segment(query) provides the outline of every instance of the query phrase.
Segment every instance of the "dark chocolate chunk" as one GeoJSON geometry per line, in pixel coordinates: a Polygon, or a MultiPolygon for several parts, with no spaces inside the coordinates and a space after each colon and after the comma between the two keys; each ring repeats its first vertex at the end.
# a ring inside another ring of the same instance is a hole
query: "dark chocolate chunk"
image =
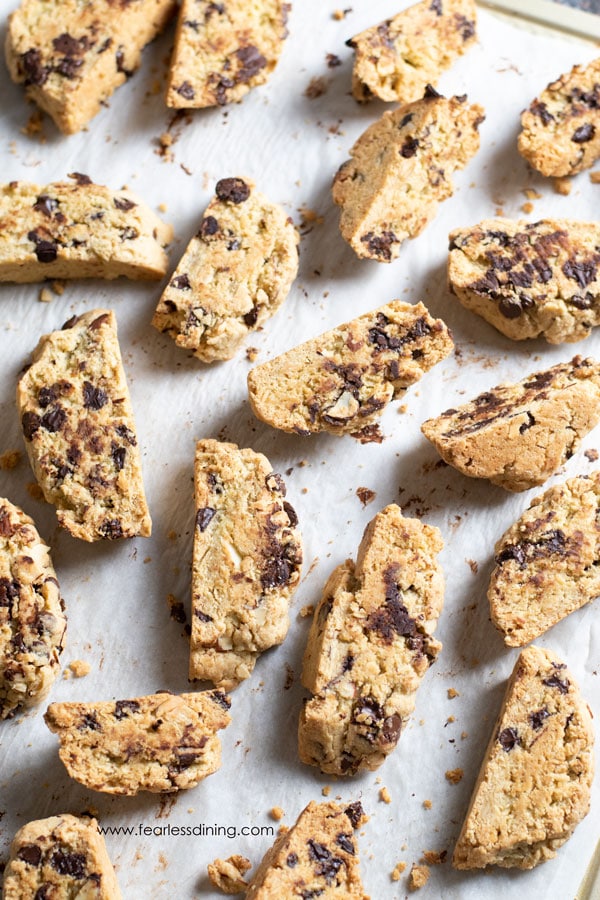
{"type": "Polygon", "coordinates": [[[442,95],[436,91],[434,87],[430,84],[427,84],[425,88],[424,95],[424,99],[433,99],[440,98],[442,95]]]}
{"type": "Polygon", "coordinates": [[[235,76],[237,83],[246,83],[252,79],[257,73],[267,65],[267,61],[264,55],[253,45],[242,47],[235,51],[235,55],[240,63],[240,67],[235,76]]]}
{"type": "Polygon", "coordinates": [[[212,216],[206,216],[201,222],[198,235],[203,238],[216,234],[219,229],[219,224],[216,218],[212,216]]]}
{"type": "Polygon", "coordinates": [[[140,705],[137,701],[131,700],[120,700],[115,702],[115,707],[114,716],[118,721],[128,716],[132,713],[139,711],[140,705]]]}
{"type": "Polygon", "coordinates": [[[381,738],[381,742],[387,744],[396,745],[400,736],[402,724],[402,720],[400,714],[394,714],[391,716],[386,717],[383,723],[381,738]]]}
{"type": "Polygon", "coordinates": [[[53,39],[52,43],[55,50],[67,56],[77,56],[83,54],[89,46],[88,38],[84,36],[78,39],[73,37],[67,33],[64,33],[53,39]]]}
{"type": "Polygon", "coordinates": [[[526,412],[528,418],[527,422],[523,422],[519,427],[519,433],[522,434],[531,427],[537,423],[533,415],[528,411],[526,412]]]}
{"type": "Polygon", "coordinates": [[[26,237],[35,244],[35,254],[39,262],[44,263],[49,263],[54,261],[57,257],[58,245],[53,241],[40,238],[36,231],[30,231],[26,237]]]}
{"type": "Polygon", "coordinates": [[[258,318],[258,311],[257,307],[253,307],[250,311],[243,315],[243,320],[247,327],[252,328],[255,326],[258,318]]]}
{"type": "Polygon", "coordinates": [[[502,297],[499,302],[498,307],[499,311],[505,318],[512,319],[517,318],[522,314],[523,310],[519,301],[508,297],[502,297]]]}
{"type": "Polygon", "coordinates": [[[125,447],[119,446],[113,444],[111,447],[111,456],[115,465],[116,471],[120,471],[124,468],[126,457],[127,451],[125,447]]]}
{"type": "Polygon", "coordinates": [[[503,750],[507,752],[511,751],[516,745],[520,743],[520,739],[517,730],[511,727],[508,727],[498,734],[497,740],[501,745],[503,750]]]}
{"type": "Polygon", "coordinates": [[[360,801],[355,801],[348,806],[345,810],[345,812],[349,819],[354,829],[356,829],[360,824],[365,814],[362,805],[360,801]]]}
{"type": "Polygon", "coordinates": [[[116,519],[105,520],[100,527],[99,532],[102,537],[110,540],[122,538],[123,534],[122,526],[120,520],[116,519]]]}
{"type": "Polygon", "coordinates": [[[31,85],[41,86],[45,83],[51,70],[48,66],[42,65],[42,58],[40,50],[36,48],[32,48],[20,55],[20,64],[25,78],[24,83],[26,86],[31,85]]]}
{"type": "Polygon", "coordinates": [[[597,265],[600,260],[600,255],[593,259],[582,261],[568,260],[563,264],[562,269],[564,273],[567,277],[576,280],[580,288],[584,288],[595,280],[597,272],[597,265]]]}
{"type": "Polygon", "coordinates": [[[105,406],[109,401],[108,394],[102,389],[93,385],[88,381],[84,381],[83,390],[83,403],[85,408],[89,409],[98,410],[105,406]]]}
{"type": "Polygon", "coordinates": [[[580,144],[588,142],[595,137],[595,126],[590,123],[586,123],[576,129],[571,138],[572,142],[580,144]]]}
{"type": "Polygon", "coordinates": [[[99,329],[103,325],[109,321],[109,314],[104,313],[97,317],[89,324],[88,329],[90,331],[94,331],[99,329]]]}
{"type": "Polygon", "coordinates": [[[543,707],[543,708],[534,712],[530,713],[528,717],[531,725],[534,730],[538,730],[542,727],[544,722],[550,715],[547,707],[543,707]]]}
{"type": "Polygon", "coordinates": [[[139,236],[139,231],[134,227],[129,227],[124,229],[120,233],[120,238],[122,242],[129,240],[136,240],[139,236]]]}
{"type": "Polygon", "coordinates": [[[298,523],[298,518],[295,510],[289,502],[285,501],[283,503],[283,507],[288,517],[290,526],[295,527],[298,523]]]}
{"type": "Polygon", "coordinates": [[[98,720],[95,712],[83,714],[80,725],[78,727],[79,730],[83,730],[86,729],[96,731],[102,731],[101,726],[98,720]]]}
{"type": "Polygon", "coordinates": [[[78,70],[83,64],[83,59],[77,59],[67,56],[58,61],[58,62],[53,68],[55,72],[71,80],[77,76],[78,70]]]}
{"type": "Polygon", "coordinates": [[[554,121],[554,116],[549,112],[545,103],[538,100],[535,100],[531,105],[529,109],[531,113],[541,119],[542,123],[546,125],[553,121],[554,121]]]}
{"type": "Polygon", "coordinates": [[[25,412],[22,417],[21,422],[24,435],[27,440],[31,441],[34,435],[41,426],[41,420],[40,416],[32,412],[25,412]]]}
{"type": "Polygon", "coordinates": [[[371,253],[376,256],[391,262],[392,255],[391,248],[393,244],[399,243],[397,236],[391,231],[383,231],[380,235],[376,235],[372,232],[367,233],[361,237],[361,242],[366,243],[371,253]]]}
{"type": "Polygon", "coordinates": [[[545,685],[553,688],[557,688],[561,694],[566,694],[569,692],[569,688],[570,682],[567,680],[560,680],[557,675],[550,675],[547,679],[543,679],[542,682],[545,685]]]}
{"type": "Polygon", "coordinates": [[[125,440],[132,446],[135,446],[137,443],[134,433],[124,424],[120,424],[115,427],[115,431],[125,440]]]}
{"type": "Polygon", "coordinates": [[[212,623],[213,619],[210,615],[206,614],[200,610],[196,610],[194,614],[199,620],[206,623],[211,621],[212,623]]]}
{"type": "Polygon", "coordinates": [[[566,302],[578,309],[584,310],[589,309],[593,306],[595,297],[589,292],[584,295],[574,295],[570,298],[566,298],[566,302]]]}
{"type": "Polygon", "coordinates": [[[326,846],[311,839],[308,839],[307,843],[309,848],[308,852],[309,858],[313,861],[321,861],[329,859],[332,855],[326,846]]]}
{"type": "Polygon", "coordinates": [[[114,206],[118,209],[122,211],[128,211],[137,206],[136,203],[126,198],[114,198],[114,206]]]}
{"type": "Polygon", "coordinates": [[[79,186],[84,186],[93,183],[90,177],[84,174],[77,172],[72,172],[74,173],[69,173],[68,177],[75,180],[79,186]]]}
{"type": "Polygon", "coordinates": [[[413,137],[408,137],[404,142],[400,150],[400,155],[404,158],[410,158],[416,155],[419,145],[419,140],[413,137]]]}
{"type": "Polygon", "coordinates": [[[182,274],[172,279],[170,286],[176,289],[181,290],[191,290],[191,285],[188,274],[182,274]]]}
{"type": "Polygon", "coordinates": [[[247,183],[240,178],[231,177],[219,180],[216,185],[215,190],[217,198],[223,202],[230,202],[235,204],[239,204],[246,201],[250,195],[251,191],[247,183]]]}
{"type": "Polygon", "coordinates": [[[55,849],[52,853],[49,860],[50,864],[60,875],[69,876],[76,879],[84,879],[87,875],[86,856],[83,854],[73,853],[69,853],[60,849],[55,849]]]}
{"type": "Polygon", "coordinates": [[[58,432],[63,426],[66,421],[67,417],[65,410],[57,406],[49,410],[42,416],[40,424],[43,428],[52,433],[58,432]]]}
{"type": "Polygon", "coordinates": [[[355,855],[355,848],[353,840],[352,835],[343,833],[339,833],[336,837],[336,844],[343,850],[347,853],[351,855],[355,855]]]}
{"type": "Polygon", "coordinates": [[[20,848],[17,854],[17,857],[29,865],[37,867],[40,863],[42,858],[42,852],[39,846],[35,844],[30,844],[20,848]]]}
{"type": "Polygon", "coordinates": [[[269,491],[280,494],[281,496],[285,497],[286,493],[286,488],[282,476],[275,472],[271,472],[265,479],[265,485],[269,491]]]}
{"type": "Polygon", "coordinates": [[[210,691],[210,694],[215,703],[225,710],[229,710],[231,706],[231,701],[229,697],[224,693],[220,691],[210,691]]]}
{"type": "Polygon", "coordinates": [[[43,194],[38,197],[33,207],[37,211],[41,212],[50,219],[53,213],[58,207],[58,201],[55,199],[43,194]]]}
{"type": "Polygon", "coordinates": [[[455,14],[456,30],[460,32],[463,41],[466,41],[475,35],[475,23],[467,18],[463,15],[455,14]]]}
{"type": "Polygon", "coordinates": [[[33,900],[49,900],[50,896],[50,891],[53,890],[53,886],[49,883],[45,883],[39,887],[36,891],[33,900]]]}
{"type": "Polygon", "coordinates": [[[175,89],[177,93],[181,95],[184,99],[191,100],[195,99],[195,91],[189,81],[184,81],[180,86],[175,89]]]}
{"type": "Polygon", "coordinates": [[[216,513],[216,509],[209,507],[199,508],[196,514],[196,526],[201,530],[199,531],[204,532],[212,520],[216,513]]]}
{"type": "Polygon", "coordinates": [[[435,12],[437,16],[441,16],[443,12],[442,7],[442,0],[432,0],[429,7],[430,10],[435,12]]]}
{"type": "Polygon", "coordinates": [[[128,78],[132,76],[133,72],[132,70],[126,68],[125,63],[125,56],[122,48],[119,48],[115,54],[115,59],[116,69],[123,74],[128,78]]]}
{"type": "Polygon", "coordinates": [[[297,854],[293,852],[287,855],[286,861],[286,865],[291,868],[295,867],[298,863],[298,858],[297,854]]]}

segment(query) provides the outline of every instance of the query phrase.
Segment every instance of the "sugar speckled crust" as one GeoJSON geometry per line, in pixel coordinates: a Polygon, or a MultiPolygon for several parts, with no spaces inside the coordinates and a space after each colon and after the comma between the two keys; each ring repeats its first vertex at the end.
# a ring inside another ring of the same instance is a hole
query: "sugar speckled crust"
{"type": "Polygon", "coordinates": [[[427,84],[436,85],[441,74],[476,41],[476,9],[474,0],[422,0],[396,15],[361,32],[346,43],[356,51],[353,69],[352,93],[356,100],[364,102],[374,98],[389,102],[406,103],[421,99],[427,84]]]}
{"type": "Polygon", "coordinates": [[[275,428],[306,435],[322,431],[338,434],[358,434],[378,419],[389,402],[398,398],[427,371],[447,356],[454,348],[447,326],[440,320],[433,319],[422,302],[413,305],[396,300],[319,336],[251,370],[248,376],[249,400],[255,415],[275,428]]]}
{"type": "Polygon", "coordinates": [[[167,792],[191,788],[220,767],[220,742],[215,733],[229,724],[229,698],[221,692],[206,691],[178,695],[167,692],[113,702],[76,703],[72,702],[50,704],[44,718],[49,729],[58,735],[60,743],[59,755],[71,777],[90,789],[110,794],[133,795],[140,791],[167,792]]]}
{"type": "Polygon", "coordinates": [[[359,548],[356,564],[351,560],[336,568],[327,582],[311,626],[303,662],[302,683],[314,696],[303,706],[299,727],[299,754],[303,762],[320,767],[322,772],[339,775],[353,775],[360,771],[377,769],[394,748],[413,710],[420,681],[441,650],[441,644],[432,637],[443,605],[444,578],[436,557],[443,545],[439,529],[405,517],[395,503],[383,509],[368,525],[359,548]]]}
{"type": "Polygon", "coordinates": [[[369,900],[363,888],[360,876],[357,843],[353,832],[366,818],[359,803],[352,804],[347,808],[332,802],[317,804],[312,800],[301,813],[293,827],[279,836],[271,849],[267,852],[249,885],[245,900],[305,900],[318,897],[325,900],[369,900]]]}
{"type": "Polygon", "coordinates": [[[32,362],[20,379],[17,388],[17,403],[30,462],[46,500],[56,506],[58,522],[75,537],[88,541],[150,535],[151,523],[143,487],[141,461],[130,400],[120,353],[114,312],[97,308],[68,321],[62,329],[42,337],[34,353],[32,362]]]}
{"type": "Polygon", "coordinates": [[[287,32],[286,25],[290,4],[279,0],[222,0],[216,3],[211,0],[182,0],[169,76],[166,99],[167,106],[177,108],[201,108],[239,102],[250,89],[265,82],[277,64],[287,32]]]}
{"type": "Polygon", "coordinates": [[[95,277],[109,279],[124,276],[134,280],[159,279],[166,275],[168,260],[164,248],[173,237],[172,227],[165,224],[134,194],[127,190],[114,191],[104,186],[92,183],[86,175],[74,174],[75,183],[59,182],[44,186],[18,181],[0,186],[0,281],[24,283],[53,279],[95,277]]]}
{"type": "Polygon", "coordinates": [[[99,112],[104,102],[140,65],[142,48],[165,27],[176,7],[176,0],[129,0],[117,3],[112,0],[87,0],[83,4],[77,0],[22,0],[21,4],[10,17],[6,41],[6,60],[12,80],[25,86],[27,97],[35,102],[53,118],[58,128],[67,135],[78,132],[99,112]]]}
{"type": "Polygon", "coordinates": [[[0,719],[11,717],[21,707],[31,707],[45,698],[58,672],[60,655],[63,646],[66,624],[58,583],[47,547],[40,537],[31,518],[7,500],[0,497],[0,719]]]}
{"type": "Polygon", "coordinates": [[[550,651],[530,647],[521,652],[508,685],[502,708],[492,733],[461,832],[455,848],[452,863],[456,869],[484,868],[489,865],[529,869],[553,857],[588,812],[593,774],[593,730],[590,712],[570,672],[550,651]]]}
{"type": "Polygon", "coordinates": [[[576,174],[589,167],[600,157],[600,57],[585,66],[576,65],[570,72],[562,75],[548,86],[521,116],[522,129],[518,138],[518,150],[531,166],[545,176],[562,177],[576,174]]]}
{"type": "Polygon", "coordinates": [[[211,680],[219,689],[230,690],[250,675],[261,652],[283,642],[289,627],[288,609],[291,597],[299,584],[302,564],[302,545],[295,510],[285,499],[286,489],[282,477],[275,473],[266,457],[249,449],[240,449],[234,444],[207,439],[197,442],[195,463],[195,492],[196,506],[192,582],[192,627],[190,645],[190,680],[211,680]]]}
{"type": "Polygon", "coordinates": [[[503,334],[515,341],[544,336],[549,343],[575,342],[589,336],[592,328],[600,323],[600,227],[599,223],[545,219],[534,223],[499,218],[484,220],[475,226],[451,231],[448,271],[450,289],[466,308],[481,316],[503,334]]]}
{"type": "Polygon", "coordinates": [[[578,449],[581,439],[600,421],[600,363],[577,356],[567,363],[562,363],[544,371],[533,373],[515,384],[502,384],[483,393],[467,404],[451,409],[423,423],[422,432],[432,443],[445,461],[467,476],[486,479],[510,491],[522,491],[542,484],[578,449]]]}
{"type": "Polygon", "coordinates": [[[168,333],[180,347],[190,350],[204,362],[231,358],[238,350],[249,333],[259,328],[283,303],[297,274],[299,235],[291,220],[280,206],[271,202],[256,190],[251,179],[223,178],[216,184],[216,195],[206,209],[197,234],[191,240],[159,302],[152,324],[160,331],[168,333]]]}
{"type": "Polygon", "coordinates": [[[121,895],[114,870],[95,818],[79,818],[68,813],[30,822],[19,829],[11,844],[9,860],[5,870],[2,897],[6,900],[70,900],[75,897],[91,900],[121,900],[121,895]]]}
{"type": "Polygon", "coordinates": [[[439,203],[453,194],[452,172],[463,168],[479,148],[478,126],[484,118],[483,109],[476,104],[468,105],[466,96],[447,99],[428,86],[422,99],[406,104],[386,113],[363,133],[350,151],[351,158],[340,167],[333,181],[332,194],[334,202],[341,207],[340,228],[342,236],[350,245],[358,257],[389,263],[399,255],[401,243],[406,239],[416,237],[434,217],[439,203]]]}
{"type": "Polygon", "coordinates": [[[552,487],[532,501],[531,505],[497,542],[495,549],[495,567],[491,576],[488,594],[492,621],[502,634],[507,646],[522,646],[540,635],[563,618],[600,595],[600,470],[589,475],[579,476],[552,487]]]}

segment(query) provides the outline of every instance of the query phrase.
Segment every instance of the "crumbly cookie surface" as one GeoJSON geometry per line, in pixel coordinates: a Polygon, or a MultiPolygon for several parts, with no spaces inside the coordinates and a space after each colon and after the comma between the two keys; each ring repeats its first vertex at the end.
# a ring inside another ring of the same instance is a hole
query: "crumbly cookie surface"
{"type": "Polygon", "coordinates": [[[290,830],[280,835],[273,846],[266,854],[250,883],[245,900],[305,900],[312,897],[319,897],[325,900],[336,898],[340,900],[369,900],[363,888],[360,876],[358,850],[354,831],[365,818],[359,802],[345,809],[336,803],[330,802],[318,804],[311,800],[290,830]]]}
{"type": "Polygon", "coordinates": [[[586,66],[577,65],[568,73],[562,75],[548,86],[521,116],[522,129],[518,138],[518,150],[528,163],[545,176],[563,177],[576,174],[589,167],[600,157],[600,57],[586,66]]]}
{"type": "Polygon", "coordinates": [[[71,702],[50,704],[44,718],[50,730],[58,735],[60,743],[59,755],[70,776],[88,788],[109,794],[134,795],[140,791],[165,792],[191,788],[220,767],[220,741],[215,733],[229,724],[229,698],[218,690],[177,695],[167,692],[114,702],[77,703],[71,702]]]}
{"type": "Polygon", "coordinates": [[[164,223],[134,194],[127,190],[114,191],[104,186],[92,183],[87,176],[74,173],[75,183],[59,182],[43,186],[22,182],[12,182],[0,187],[0,281],[25,283],[51,279],[95,277],[110,279],[123,276],[133,279],[161,279],[166,273],[168,261],[164,248],[172,238],[172,228],[164,223]]]}
{"type": "Polygon", "coordinates": [[[589,475],[579,476],[552,487],[535,499],[515,524],[511,526],[497,543],[495,549],[495,567],[491,576],[488,594],[492,621],[502,634],[507,646],[521,646],[534,639],[566,616],[597,597],[600,591],[600,470],[589,475]]]}
{"type": "Polygon", "coordinates": [[[358,257],[389,263],[398,256],[403,240],[417,236],[435,216],[439,202],[453,195],[452,172],[463,168],[479,148],[478,126],[484,117],[482,108],[476,104],[468,105],[466,96],[447,99],[428,86],[422,99],[406,104],[386,113],[365,131],[351,149],[351,158],[340,167],[333,181],[332,194],[334,202],[341,207],[340,226],[341,233],[358,257]]]}
{"type": "Polygon", "coordinates": [[[0,719],[10,717],[21,707],[28,707],[37,704],[47,695],[59,669],[59,656],[63,647],[66,624],[58,583],[47,547],[40,537],[31,518],[7,500],[0,497],[0,719]]]}
{"type": "Polygon", "coordinates": [[[417,691],[423,677],[442,647],[432,636],[443,605],[443,576],[436,558],[443,546],[439,529],[402,516],[400,508],[393,503],[380,512],[366,528],[355,563],[350,559],[332,572],[314,615],[303,661],[302,683],[314,696],[303,707],[299,727],[299,754],[303,762],[320,767],[322,772],[350,776],[364,769],[375,770],[393,750],[413,710],[417,691]]]}
{"type": "Polygon", "coordinates": [[[10,17],[6,43],[6,60],[12,80],[24,85],[27,97],[35,102],[53,118],[58,128],[67,135],[78,132],[96,115],[109,97],[140,65],[142,48],[165,27],[176,7],[175,0],[129,0],[117,3],[112,0],[87,0],[83,4],[77,0],[22,0],[21,4],[10,17]]]}
{"type": "Polygon", "coordinates": [[[476,41],[476,8],[473,0],[423,0],[400,13],[358,34],[346,43],[355,50],[353,70],[352,93],[356,100],[363,102],[375,97],[384,101],[406,103],[420,99],[428,83],[435,86],[441,74],[476,41]]]}
{"type": "Polygon", "coordinates": [[[581,439],[600,421],[600,363],[577,356],[570,361],[540,372],[532,373],[515,384],[502,384],[480,395],[470,402],[424,422],[421,429],[445,461],[467,476],[486,479],[510,491],[522,491],[542,484],[578,449],[581,439]]]}
{"type": "Polygon", "coordinates": [[[251,370],[248,376],[249,400],[254,413],[259,419],[283,431],[307,435],[322,431],[338,434],[357,434],[377,420],[390,400],[398,398],[427,371],[453,351],[453,343],[447,328],[441,320],[433,319],[423,303],[413,305],[396,300],[319,336],[251,370]]]}
{"type": "Polygon", "coordinates": [[[239,102],[250,89],[265,82],[277,64],[287,32],[286,25],[290,4],[279,0],[227,0],[217,3],[206,0],[183,0],[180,10],[166,96],[167,106],[177,108],[201,108],[239,102]]]}
{"type": "Polygon", "coordinates": [[[459,869],[482,868],[489,865],[529,869],[555,856],[557,850],[571,835],[576,826],[588,812],[593,774],[593,730],[590,712],[570,672],[551,652],[531,646],[521,652],[508,685],[502,708],[492,733],[464,823],[454,851],[453,866],[459,869]]]}
{"type": "Polygon", "coordinates": [[[190,242],[159,302],[153,321],[154,328],[169,334],[180,347],[190,350],[204,362],[230,358],[237,352],[247,335],[261,326],[283,303],[297,274],[299,235],[291,220],[280,206],[273,203],[256,190],[253,181],[236,177],[221,179],[216,186],[216,195],[205,211],[198,233],[190,242]]]}
{"type": "Polygon", "coordinates": [[[89,900],[121,900],[121,895],[114,870],[96,820],[64,814],[30,822],[18,830],[11,844],[9,860],[4,873],[3,900],[69,900],[75,896],[89,900]]]}
{"type": "Polygon", "coordinates": [[[120,353],[114,312],[96,309],[68,321],[62,329],[42,337],[33,355],[33,361],[18,382],[17,403],[29,459],[45,499],[56,506],[58,522],[75,537],[88,541],[150,535],[151,523],[143,487],[140,455],[131,405],[120,353]]]}
{"type": "Polygon", "coordinates": [[[291,597],[299,584],[302,561],[302,547],[295,510],[285,499],[286,489],[282,477],[275,473],[266,457],[249,449],[240,449],[234,444],[207,439],[197,442],[195,463],[195,491],[196,505],[192,581],[192,629],[190,643],[190,680],[209,679],[220,689],[229,690],[250,675],[261,652],[283,642],[289,627],[288,609],[291,597]]]}

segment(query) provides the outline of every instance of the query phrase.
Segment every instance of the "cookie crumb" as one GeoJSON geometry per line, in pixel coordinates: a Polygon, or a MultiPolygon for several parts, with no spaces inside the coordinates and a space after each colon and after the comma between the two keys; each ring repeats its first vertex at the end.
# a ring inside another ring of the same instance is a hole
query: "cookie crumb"
{"type": "Polygon", "coordinates": [[[0,470],[6,471],[16,468],[20,463],[22,455],[20,451],[16,450],[9,450],[0,455],[0,470]]]}
{"type": "Polygon", "coordinates": [[[39,292],[38,298],[39,302],[48,303],[53,300],[53,293],[46,287],[42,287],[39,292]]]}
{"type": "Polygon", "coordinates": [[[64,281],[60,280],[51,280],[50,285],[52,290],[57,296],[61,296],[64,294],[66,285],[64,281]]]}
{"type": "Polygon", "coordinates": [[[528,200],[538,199],[542,199],[542,195],[534,189],[530,188],[523,189],[523,193],[528,200]]]}
{"type": "Polygon", "coordinates": [[[530,202],[526,202],[521,206],[521,210],[526,214],[530,214],[534,209],[534,205],[530,202]]]}
{"type": "Polygon", "coordinates": [[[447,693],[448,699],[453,699],[461,695],[459,693],[455,688],[451,687],[447,689],[447,693]]]}
{"type": "Polygon", "coordinates": [[[466,561],[470,568],[473,574],[477,574],[478,572],[478,564],[475,560],[471,559],[467,559],[466,561]]]}
{"type": "Polygon", "coordinates": [[[328,86],[328,81],[322,76],[315,76],[310,81],[304,92],[304,96],[311,100],[319,97],[326,93],[328,86]]]}
{"type": "Polygon", "coordinates": [[[379,799],[387,804],[391,803],[392,799],[388,789],[385,786],[380,789],[379,794],[379,799]]]}
{"type": "Polygon", "coordinates": [[[285,814],[284,810],[279,806],[274,806],[270,811],[270,816],[276,821],[280,821],[284,818],[285,814]]]}
{"type": "Polygon", "coordinates": [[[464,775],[464,771],[460,767],[455,769],[445,771],[445,777],[450,783],[455,784],[459,783],[462,779],[464,775]]]}
{"type": "Polygon", "coordinates": [[[594,462],[598,460],[599,456],[598,450],[592,448],[585,451],[584,454],[586,458],[587,458],[589,462],[594,462]]]}
{"type": "Polygon", "coordinates": [[[167,594],[167,601],[170,611],[170,615],[177,623],[184,624],[188,621],[183,603],[176,598],[173,594],[167,594]]]}
{"type": "Polygon", "coordinates": [[[331,791],[331,786],[327,785],[325,785],[322,789],[321,791],[322,795],[326,797],[330,795],[331,791]]]}
{"type": "Polygon", "coordinates": [[[447,850],[437,851],[430,850],[428,851],[423,851],[422,858],[422,862],[426,863],[430,865],[439,865],[444,863],[447,857],[447,850]]]}
{"type": "Polygon", "coordinates": [[[376,496],[376,492],[366,487],[358,487],[356,490],[356,495],[364,507],[365,507],[374,500],[376,496]]]}
{"type": "Polygon", "coordinates": [[[307,604],[301,608],[300,613],[300,617],[305,618],[312,617],[314,614],[315,608],[313,604],[307,604]]]}
{"type": "Polygon", "coordinates": [[[468,737],[468,733],[467,731],[463,731],[462,733],[461,731],[461,739],[463,740],[467,738],[468,737]]]}
{"type": "Polygon", "coordinates": [[[259,351],[257,347],[250,346],[245,350],[246,359],[250,362],[254,362],[258,355],[259,351]]]}
{"type": "Polygon", "coordinates": [[[41,110],[36,110],[32,114],[23,128],[21,128],[21,133],[29,137],[33,137],[40,134],[40,143],[46,143],[46,138],[43,134],[43,116],[41,110]]]}
{"type": "Polygon", "coordinates": [[[455,717],[453,716],[449,716],[447,719],[447,723],[452,723],[455,721],[455,717]]]}
{"type": "Polygon", "coordinates": [[[28,493],[32,499],[40,501],[44,499],[44,496],[42,490],[39,485],[35,482],[28,482],[26,488],[28,493]]]}
{"type": "Polygon", "coordinates": [[[209,879],[216,888],[226,894],[232,895],[246,892],[249,884],[244,880],[243,876],[251,867],[251,863],[247,858],[240,855],[234,855],[224,860],[219,858],[215,859],[207,868],[209,879]]]}
{"type": "Polygon", "coordinates": [[[346,9],[338,9],[333,12],[332,17],[334,20],[341,21],[349,14],[353,11],[351,7],[346,9]]]}
{"type": "Polygon", "coordinates": [[[590,181],[591,183],[596,184],[600,183],[600,170],[596,170],[598,171],[591,172],[589,178],[590,176],[590,181]]]}
{"type": "Polygon", "coordinates": [[[166,213],[168,208],[167,209],[167,205],[164,203],[160,203],[158,206],[158,210],[162,213],[166,213]]]}
{"type": "Polygon", "coordinates": [[[561,178],[555,178],[553,183],[555,192],[561,195],[566,196],[570,194],[572,188],[572,184],[571,180],[567,177],[563,177],[561,178]]]}
{"type": "Polygon", "coordinates": [[[332,53],[326,53],[326,63],[329,68],[334,68],[342,65],[342,61],[336,54],[332,53]]]}
{"type": "Polygon", "coordinates": [[[430,876],[430,872],[428,866],[424,865],[413,864],[409,876],[408,887],[410,891],[415,891],[425,886],[430,876]]]}
{"type": "Polygon", "coordinates": [[[87,661],[81,660],[74,660],[67,666],[75,678],[81,678],[87,676],[91,670],[91,665],[87,661]]]}
{"type": "Polygon", "coordinates": [[[425,799],[422,804],[424,808],[428,810],[432,808],[432,801],[429,799],[425,799]]]}
{"type": "Polygon", "coordinates": [[[406,862],[401,861],[396,864],[394,869],[391,874],[391,881],[399,881],[401,876],[406,868],[406,862]]]}

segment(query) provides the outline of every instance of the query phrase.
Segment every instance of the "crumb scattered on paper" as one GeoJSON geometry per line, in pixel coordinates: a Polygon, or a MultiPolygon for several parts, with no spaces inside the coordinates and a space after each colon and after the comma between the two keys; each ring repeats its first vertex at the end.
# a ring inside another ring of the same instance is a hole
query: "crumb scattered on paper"
{"type": "Polygon", "coordinates": [[[425,886],[430,876],[430,872],[428,866],[424,865],[413,864],[409,875],[408,886],[409,890],[415,891],[425,886]]]}
{"type": "Polygon", "coordinates": [[[243,876],[251,867],[251,863],[246,857],[239,855],[233,855],[226,859],[216,858],[207,868],[209,879],[215,887],[224,893],[230,895],[245,893],[248,887],[248,883],[244,880],[243,876]]]}
{"type": "Polygon", "coordinates": [[[464,772],[462,768],[458,768],[454,769],[445,771],[445,776],[448,781],[453,784],[459,783],[462,779],[464,775],[464,772]]]}
{"type": "Polygon", "coordinates": [[[72,673],[75,678],[80,678],[84,677],[89,674],[91,670],[91,666],[89,662],[82,660],[73,660],[68,667],[72,673]]]}
{"type": "Polygon", "coordinates": [[[0,455],[0,470],[6,471],[16,468],[20,463],[22,455],[20,451],[16,450],[9,450],[0,455]]]}
{"type": "Polygon", "coordinates": [[[396,865],[391,874],[391,880],[396,881],[400,880],[401,875],[403,874],[406,868],[406,862],[400,861],[396,865]]]}

